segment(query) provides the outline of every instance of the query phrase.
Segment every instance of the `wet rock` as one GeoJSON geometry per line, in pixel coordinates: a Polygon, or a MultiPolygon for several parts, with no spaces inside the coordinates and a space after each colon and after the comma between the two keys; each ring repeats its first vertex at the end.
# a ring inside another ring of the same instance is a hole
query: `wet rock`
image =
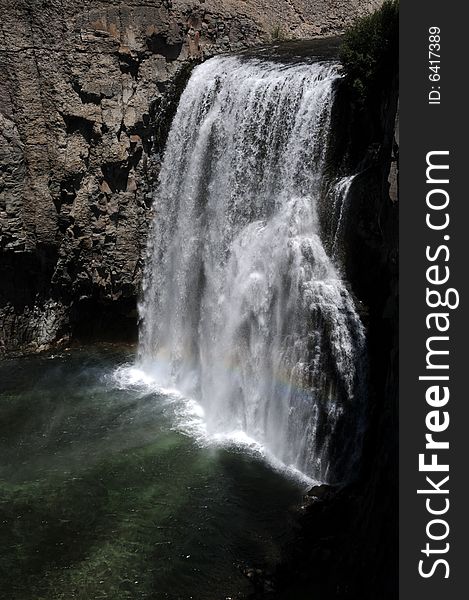
{"type": "Polygon", "coordinates": [[[334,486],[323,484],[317,485],[310,488],[307,493],[307,497],[312,498],[322,499],[333,494],[336,489],[334,486]]]}

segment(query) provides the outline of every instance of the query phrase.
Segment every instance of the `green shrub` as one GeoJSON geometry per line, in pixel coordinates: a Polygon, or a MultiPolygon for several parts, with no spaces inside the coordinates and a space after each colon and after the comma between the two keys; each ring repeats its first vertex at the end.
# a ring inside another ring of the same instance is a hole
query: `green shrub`
{"type": "Polygon", "coordinates": [[[397,71],[398,55],[399,0],[386,0],[380,9],[370,15],[358,19],[345,34],[344,42],[341,48],[340,57],[347,77],[358,96],[359,100],[363,102],[387,85],[397,71]]]}

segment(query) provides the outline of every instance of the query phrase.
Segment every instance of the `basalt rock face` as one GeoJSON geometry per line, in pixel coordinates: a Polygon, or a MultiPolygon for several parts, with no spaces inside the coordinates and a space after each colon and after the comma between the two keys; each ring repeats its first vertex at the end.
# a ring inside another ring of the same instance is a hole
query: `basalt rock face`
{"type": "Polygon", "coordinates": [[[120,339],[132,337],[136,331],[136,309],[152,196],[169,121],[193,62],[223,51],[235,51],[286,38],[302,38],[339,33],[357,15],[374,9],[380,0],[312,0],[159,0],[141,1],[1,0],[0,82],[0,350],[43,348],[64,337],[105,338],[112,335],[120,339]]]}

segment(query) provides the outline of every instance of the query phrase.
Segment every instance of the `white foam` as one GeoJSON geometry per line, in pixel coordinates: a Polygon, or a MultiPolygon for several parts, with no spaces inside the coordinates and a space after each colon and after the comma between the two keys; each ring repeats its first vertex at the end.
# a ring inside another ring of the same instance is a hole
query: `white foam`
{"type": "Polygon", "coordinates": [[[182,398],[182,394],[177,389],[173,388],[164,387],[158,384],[156,377],[152,374],[134,365],[130,365],[126,364],[119,367],[114,371],[112,377],[120,389],[127,389],[132,387],[145,389],[149,392],[154,392],[168,397],[169,398],[182,398]]]}
{"type": "Polygon", "coordinates": [[[292,465],[286,465],[266,449],[264,445],[248,435],[242,430],[235,430],[227,432],[208,432],[204,409],[198,401],[193,398],[185,396],[176,389],[159,385],[155,376],[138,366],[126,364],[119,367],[113,372],[112,379],[119,389],[133,389],[156,394],[164,401],[173,406],[173,429],[189,436],[199,445],[205,447],[218,447],[229,448],[249,454],[256,458],[264,461],[275,471],[307,487],[321,483],[303,473],[292,465]]]}
{"type": "Polygon", "coordinates": [[[143,385],[149,387],[155,385],[155,381],[153,377],[137,367],[125,365],[120,367],[119,367],[114,371],[113,376],[118,385],[119,388],[124,388],[143,385]]]}

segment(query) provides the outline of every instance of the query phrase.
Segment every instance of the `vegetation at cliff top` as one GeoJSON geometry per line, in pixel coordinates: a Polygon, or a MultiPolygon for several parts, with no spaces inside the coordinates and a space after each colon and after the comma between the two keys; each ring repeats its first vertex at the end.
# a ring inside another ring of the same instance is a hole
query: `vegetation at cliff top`
{"type": "Polygon", "coordinates": [[[374,94],[383,88],[397,70],[398,56],[399,0],[386,0],[378,11],[357,20],[346,33],[340,56],[346,75],[361,101],[374,94]]]}

